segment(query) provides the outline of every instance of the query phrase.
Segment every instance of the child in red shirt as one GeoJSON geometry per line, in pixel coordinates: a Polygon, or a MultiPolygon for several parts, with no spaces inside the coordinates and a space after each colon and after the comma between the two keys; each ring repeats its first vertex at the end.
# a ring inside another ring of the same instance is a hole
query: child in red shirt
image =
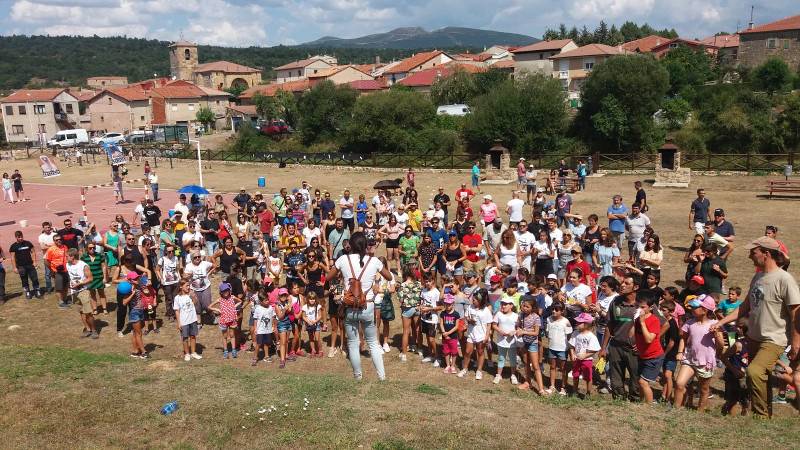
{"type": "Polygon", "coordinates": [[[649,404],[653,402],[653,392],[649,385],[656,380],[663,364],[664,352],[659,340],[660,322],[656,316],[651,313],[658,300],[654,292],[647,290],[637,292],[637,304],[638,310],[634,316],[634,325],[629,332],[629,338],[635,338],[638,355],[638,381],[643,400],[649,404]]]}
{"type": "MultiPolygon", "coordinates": [[[[156,333],[160,333],[160,331],[157,327],[156,320],[156,290],[151,286],[145,286],[142,291],[141,298],[145,319],[143,335],[148,335],[152,324],[152,331],[156,333]]],[[[142,278],[146,280],[146,276],[142,278]]]]}
{"type": "Polygon", "coordinates": [[[409,187],[414,188],[415,186],[415,173],[414,173],[412,168],[409,168],[408,171],[407,176],[407,180],[409,187]]]}

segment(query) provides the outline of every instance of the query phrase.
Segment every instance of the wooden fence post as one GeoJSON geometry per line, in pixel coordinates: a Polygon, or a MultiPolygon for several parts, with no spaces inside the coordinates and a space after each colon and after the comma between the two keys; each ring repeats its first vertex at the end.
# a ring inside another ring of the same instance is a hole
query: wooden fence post
{"type": "Polygon", "coordinates": [[[593,173],[597,173],[599,171],[600,163],[600,153],[596,151],[594,154],[593,163],[593,173]]]}
{"type": "Polygon", "coordinates": [[[710,153],[708,153],[707,158],[707,171],[709,171],[711,170],[712,158],[712,154],[710,153]]]}
{"type": "Polygon", "coordinates": [[[631,153],[630,155],[631,159],[631,169],[632,171],[635,170],[635,153],[631,153]]]}
{"type": "Polygon", "coordinates": [[[749,151],[746,155],[746,170],[748,174],[751,173],[751,155],[749,151]]]}

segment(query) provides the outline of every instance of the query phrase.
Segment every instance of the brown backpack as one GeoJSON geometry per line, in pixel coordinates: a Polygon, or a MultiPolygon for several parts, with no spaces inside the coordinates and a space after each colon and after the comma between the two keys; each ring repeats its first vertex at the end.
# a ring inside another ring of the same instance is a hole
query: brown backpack
{"type": "MultiPolygon", "coordinates": [[[[367,260],[358,278],[351,278],[349,281],[349,287],[343,294],[342,303],[347,307],[359,309],[364,308],[367,303],[367,296],[365,292],[363,292],[361,281],[360,281],[371,259],[371,255],[367,260]]],[[[355,274],[349,254],[347,258],[350,269],[352,274],[355,274]]]]}

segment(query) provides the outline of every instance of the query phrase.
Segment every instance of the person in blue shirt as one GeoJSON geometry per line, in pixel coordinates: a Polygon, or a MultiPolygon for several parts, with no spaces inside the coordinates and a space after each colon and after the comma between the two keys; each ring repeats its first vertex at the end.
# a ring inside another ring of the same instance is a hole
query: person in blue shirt
{"type": "Polygon", "coordinates": [[[483,193],[480,189],[480,176],[479,161],[476,161],[472,169],[472,187],[478,187],[479,193],[483,193]]]}
{"type": "Polygon", "coordinates": [[[625,224],[628,213],[627,207],[622,204],[622,195],[614,195],[612,198],[614,203],[607,209],[607,216],[609,220],[609,227],[617,244],[617,248],[623,248],[622,245],[625,235],[625,224]]]}
{"type": "Polygon", "coordinates": [[[587,170],[587,166],[583,160],[579,160],[577,168],[577,175],[579,178],[579,187],[578,185],[579,190],[586,190],[586,182],[585,184],[587,170]]]}
{"type": "Polygon", "coordinates": [[[434,245],[437,249],[440,255],[437,260],[436,267],[437,271],[441,274],[446,273],[446,264],[443,252],[444,247],[448,240],[447,231],[439,226],[441,221],[438,217],[434,217],[431,221],[431,227],[427,230],[432,239],[434,245]]]}
{"type": "Polygon", "coordinates": [[[366,215],[369,209],[368,205],[363,194],[361,194],[358,201],[355,206],[357,223],[360,228],[366,220],[366,215]]]}

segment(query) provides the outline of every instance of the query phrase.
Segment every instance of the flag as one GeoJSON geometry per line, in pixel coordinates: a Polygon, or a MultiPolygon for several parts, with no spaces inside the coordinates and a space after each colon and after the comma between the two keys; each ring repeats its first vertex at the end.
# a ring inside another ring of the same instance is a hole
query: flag
{"type": "Polygon", "coordinates": [[[101,145],[105,148],[111,160],[111,164],[115,166],[126,164],[127,160],[125,155],[123,151],[113,143],[102,143],[101,145]]]}
{"type": "Polygon", "coordinates": [[[43,173],[43,178],[49,178],[54,177],[62,175],[61,174],[55,163],[49,156],[45,155],[40,155],[38,161],[43,173]]]}

